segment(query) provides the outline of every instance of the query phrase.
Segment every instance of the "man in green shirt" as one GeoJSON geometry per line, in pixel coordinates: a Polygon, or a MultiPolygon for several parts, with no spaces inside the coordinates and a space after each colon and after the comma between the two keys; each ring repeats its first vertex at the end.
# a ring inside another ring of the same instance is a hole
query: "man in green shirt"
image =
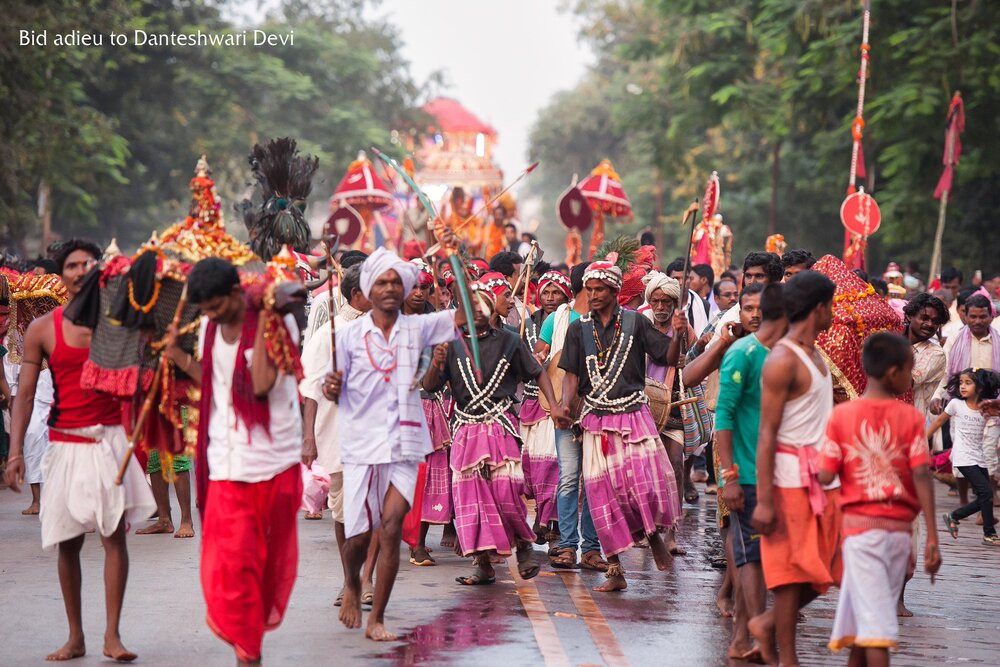
{"type": "Polygon", "coordinates": [[[716,414],[716,445],[718,449],[722,487],[721,496],[730,510],[730,529],[736,567],[734,628],[729,654],[731,658],[744,660],[760,656],[760,648],[752,645],[747,625],[749,619],[765,611],[766,588],[761,565],[760,536],[749,524],[756,504],[756,459],[760,412],[762,367],[771,348],[786,332],[788,323],[785,317],[781,286],[777,284],[767,286],[761,298],[761,323],[757,332],[738,340],[725,352],[720,371],[720,389],[716,414]]]}

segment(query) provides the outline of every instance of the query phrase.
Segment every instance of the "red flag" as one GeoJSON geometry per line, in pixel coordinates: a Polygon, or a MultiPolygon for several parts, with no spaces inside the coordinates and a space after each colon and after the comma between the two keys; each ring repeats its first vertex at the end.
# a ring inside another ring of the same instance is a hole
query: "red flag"
{"type": "Polygon", "coordinates": [[[965,128],[964,103],[960,93],[956,91],[949,106],[943,158],[944,170],[937,184],[934,194],[935,199],[941,199],[945,192],[950,193],[953,184],[954,168],[959,162],[962,148],[960,137],[965,128]]]}
{"type": "Polygon", "coordinates": [[[866,176],[865,162],[863,148],[863,144],[860,140],[858,143],[858,154],[856,168],[856,178],[864,179],[866,176]]]}

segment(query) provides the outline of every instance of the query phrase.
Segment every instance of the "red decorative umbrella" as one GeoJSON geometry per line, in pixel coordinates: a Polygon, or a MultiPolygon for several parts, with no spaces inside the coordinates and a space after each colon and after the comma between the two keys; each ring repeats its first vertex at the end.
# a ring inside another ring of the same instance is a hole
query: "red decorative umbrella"
{"type": "MultiPolygon", "coordinates": [[[[336,212],[347,203],[361,215],[365,225],[361,238],[366,251],[370,250],[373,222],[378,216],[378,211],[393,204],[395,199],[384,183],[377,175],[371,162],[367,158],[363,151],[358,154],[357,159],[350,164],[344,176],[335,190],[330,200],[331,212],[336,212]]],[[[327,230],[332,236],[333,230],[327,230]]]]}
{"type": "Polygon", "coordinates": [[[610,160],[605,159],[592,170],[591,174],[582,180],[577,187],[586,199],[595,214],[594,223],[594,228],[591,239],[589,256],[593,256],[596,249],[604,240],[604,216],[632,218],[633,214],[630,201],[622,186],[620,177],[615,170],[610,160]]]}

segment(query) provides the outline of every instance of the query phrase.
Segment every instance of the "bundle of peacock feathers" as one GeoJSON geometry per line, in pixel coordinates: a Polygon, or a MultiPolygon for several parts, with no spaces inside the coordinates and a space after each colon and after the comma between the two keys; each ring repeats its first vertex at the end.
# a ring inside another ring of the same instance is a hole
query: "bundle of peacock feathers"
{"type": "Polygon", "coordinates": [[[298,252],[304,253],[309,251],[310,229],[304,215],[307,198],[311,190],[311,181],[318,167],[318,158],[299,155],[295,139],[282,138],[268,141],[265,145],[255,144],[248,159],[256,182],[250,195],[235,206],[237,212],[242,215],[250,237],[249,243],[252,250],[265,261],[269,261],[287,244],[298,252]]]}
{"type": "Polygon", "coordinates": [[[622,270],[623,274],[635,263],[640,249],[640,241],[625,235],[621,235],[604,242],[596,249],[593,256],[593,260],[602,260],[612,262],[622,270]]]}

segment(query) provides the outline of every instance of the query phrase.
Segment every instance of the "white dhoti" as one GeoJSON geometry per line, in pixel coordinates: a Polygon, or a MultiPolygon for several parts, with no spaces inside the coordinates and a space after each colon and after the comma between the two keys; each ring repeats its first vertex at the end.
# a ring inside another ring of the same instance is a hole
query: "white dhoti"
{"type": "Polygon", "coordinates": [[[381,517],[385,497],[391,484],[412,506],[415,493],[419,462],[403,462],[369,465],[350,464],[345,462],[343,466],[343,514],[346,538],[350,538],[375,529],[381,524],[381,517]]]}
{"type": "Polygon", "coordinates": [[[868,648],[893,648],[897,647],[899,630],[896,612],[898,599],[903,587],[912,551],[912,532],[869,530],[859,534],[846,537],[842,544],[843,574],[838,604],[829,646],[834,651],[853,646],[868,648]]]}
{"type": "Polygon", "coordinates": [[[23,445],[23,453],[25,469],[25,481],[30,484],[38,484],[43,483],[42,462],[49,445],[47,420],[53,399],[53,388],[50,370],[46,368],[40,372],[38,376],[31,419],[25,434],[23,445]]]}
{"type": "Polygon", "coordinates": [[[130,461],[122,485],[115,484],[119,466],[128,448],[127,436],[121,426],[98,426],[77,429],[62,429],[62,433],[91,439],[95,442],[60,442],[58,431],[50,431],[50,443],[42,461],[42,472],[45,482],[42,488],[40,518],[43,548],[47,549],[95,529],[104,537],[112,535],[124,518],[128,532],[130,524],[147,519],[157,507],[141,467],[133,456],[130,461]]]}

